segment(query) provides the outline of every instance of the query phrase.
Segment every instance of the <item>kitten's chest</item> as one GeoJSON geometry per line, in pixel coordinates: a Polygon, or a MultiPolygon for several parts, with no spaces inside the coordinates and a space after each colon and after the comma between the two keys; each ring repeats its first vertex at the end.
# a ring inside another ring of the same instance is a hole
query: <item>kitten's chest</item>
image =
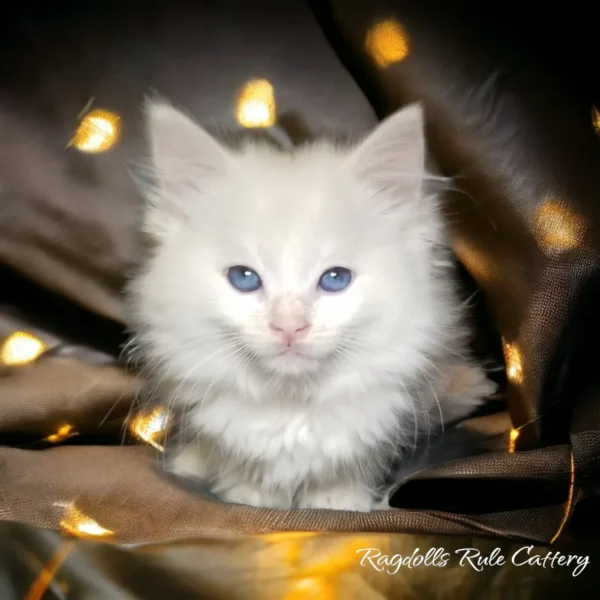
{"type": "Polygon", "coordinates": [[[373,402],[368,402],[366,398],[354,396],[334,397],[323,399],[317,403],[292,401],[288,402],[277,401],[260,403],[251,402],[235,394],[224,394],[207,406],[198,409],[193,419],[195,424],[200,430],[219,442],[232,455],[267,465],[274,465],[282,478],[287,474],[317,475],[321,472],[331,472],[332,466],[342,464],[355,464],[372,448],[383,442],[389,437],[394,418],[393,410],[373,410],[373,402]]]}

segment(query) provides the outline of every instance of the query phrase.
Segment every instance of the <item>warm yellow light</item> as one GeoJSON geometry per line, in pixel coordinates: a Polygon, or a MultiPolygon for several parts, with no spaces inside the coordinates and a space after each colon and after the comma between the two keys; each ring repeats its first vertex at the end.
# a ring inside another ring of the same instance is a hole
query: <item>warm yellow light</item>
{"type": "Polygon", "coordinates": [[[521,383],[523,379],[522,357],[520,351],[516,345],[506,342],[503,343],[508,379],[513,383],[521,383]]]}
{"type": "Polygon", "coordinates": [[[486,255],[475,246],[458,236],[452,243],[453,249],[457,257],[475,279],[480,283],[491,279],[494,271],[491,269],[488,261],[486,255]]]}
{"type": "Polygon", "coordinates": [[[68,424],[60,427],[55,434],[52,434],[45,438],[45,442],[46,441],[53,443],[59,443],[78,434],[73,430],[73,426],[68,424]]]}
{"type": "Polygon", "coordinates": [[[592,123],[596,133],[600,135],[600,112],[596,107],[592,107],[592,123]]]}
{"type": "Polygon", "coordinates": [[[65,512],[61,521],[60,526],[64,533],[76,537],[109,537],[115,533],[103,527],[94,520],[86,515],[72,504],[68,504],[65,508],[65,512]]]}
{"type": "Polygon", "coordinates": [[[306,567],[304,574],[316,577],[325,577],[349,571],[356,567],[358,557],[357,552],[364,548],[373,547],[373,543],[379,541],[367,538],[359,538],[355,539],[351,539],[337,551],[333,552],[316,563],[306,567]]]}
{"type": "Polygon", "coordinates": [[[59,587],[64,594],[68,593],[69,586],[67,582],[57,582],[55,579],[57,573],[72,551],[75,547],[76,540],[70,539],[66,539],[60,544],[48,562],[39,572],[24,598],[24,600],[41,600],[47,596],[46,592],[53,583],[59,587]]]}
{"type": "Polygon", "coordinates": [[[43,341],[30,333],[18,331],[10,335],[5,341],[0,350],[0,361],[7,365],[20,365],[32,362],[34,360],[46,350],[46,346],[43,341]]]}
{"type": "Polygon", "coordinates": [[[571,250],[579,245],[583,233],[584,227],[583,220],[570,209],[554,201],[547,201],[539,208],[536,219],[535,226],[535,232],[538,242],[543,249],[548,252],[563,252],[571,250]]]}
{"type": "Polygon", "coordinates": [[[516,448],[516,442],[519,436],[519,431],[516,429],[511,429],[509,436],[509,447],[508,449],[509,453],[514,453],[516,448]]]}
{"type": "Polygon", "coordinates": [[[292,582],[289,590],[285,595],[284,600],[337,600],[338,596],[338,588],[337,581],[322,577],[303,577],[292,582]]]}
{"type": "Polygon", "coordinates": [[[274,93],[274,89],[270,82],[264,79],[257,79],[248,82],[239,93],[236,106],[236,118],[240,125],[247,128],[253,128],[270,127],[274,125],[276,120],[276,106],[274,93]]]}
{"type": "Polygon", "coordinates": [[[377,66],[384,68],[403,60],[409,55],[409,46],[408,37],[404,29],[398,21],[394,19],[390,19],[380,22],[373,26],[367,33],[365,44],[367,51],[377,66]]]}
{"type": "Polygon", "coordinates": [[[383,550],[388,542],[378,537],[368,537],[336,539],[310,532],[299,532],[297,533],[282,533],[265,536],[267,547],[261,556],[261,567],[270,573],[284,573],[288,584],[283,600],[336,600],[339,596],[338,590],[340,578],[343,574],[354,572],[360,569],[360,557],[357,552],[364,548],[378,547],[383,550]]]}
{"type": "Polygon", "coordinates": [[[304,546],[303,542],[308,539],[319,535],[315,532],[279,532],[275,533],[267,534],[264,537],[265,542],[269,545],[269,550],[263,554],[264,561],[267,565],[275,562],[275,556],[282,556],[288,565],[295,565],[300,560],[304,546]]]}
{"type": "Polygon", "coordinates": [[[132,419],[130,426],[130,431],[137,437],[161,451],[165,448],[159,443],[166,431],[169,421],[168,413],[161,407],[157,407],[150,413],[145,415],[141,414],[132,419]]]}
{"type": "Polygon", "coordinates": [[[99,153],[107,151],[116,144],[120,136],[121,128],[120,117],[112,112],[100,109],[96,109],[84,116],[76,132],[69,144],[74,146],[79,150],[86,153],[99,153]]]}

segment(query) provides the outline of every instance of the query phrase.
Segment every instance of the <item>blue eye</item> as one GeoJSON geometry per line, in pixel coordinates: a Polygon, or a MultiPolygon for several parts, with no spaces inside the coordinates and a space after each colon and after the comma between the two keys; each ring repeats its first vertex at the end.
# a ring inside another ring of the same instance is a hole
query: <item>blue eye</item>
{"type": "Polygon", "coordinates": [[[322,274],[318,285],[321,290],[328,292],[338,292],[343,290],[348,287],[352,279],[352,274],[350,270],[342,267],[333,267],[322,274]]]}
{"type": "Polygon", "coordinates": [[[236,289],[244,293],[253,292],[259,289],[262,284],[261,280],[257,273],[251,269],[245,266],[235,266],[230,268],[227,273],[227,277],[232,286],[236,289]]]}

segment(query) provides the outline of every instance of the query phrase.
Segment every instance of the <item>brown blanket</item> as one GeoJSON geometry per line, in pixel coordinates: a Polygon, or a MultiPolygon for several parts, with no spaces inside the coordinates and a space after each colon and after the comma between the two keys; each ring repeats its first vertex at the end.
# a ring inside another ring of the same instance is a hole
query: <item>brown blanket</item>
{"type": "Polygon", "coordinates": [[[20,365],[5,364],[0,371],[0,519],[125,543],[296,530],[433,532],[518,538],[541,542],[595,535],[586,520],[570,518],[590,502],[588,481],[598,470],[600,422],[593,382],[578,378],[572,362],[588,349],[585,327],[592,269],[600,263],[599,237],[588,233],[588,225],[600,224],[600,204],[590,201],[600,187],[599,150],[589,116],[577,101],[538,78],[503,79],[504,57],[489,54],[442,12],[423,19],[412,3],[347,0],[322,3],[321,24],[387,113],[411,98],[425,102],[433,148],[442,167],[465,190],[448,198],[455,250],[481,288],[495,327],[502,337],[508,365],[510,414],[520,434],[510,436],[510,419],[495,416],[464,424],[461,430],[499,441],[501,447],[412,471],[394,498],[396,509],[367,515],[321,511],[275,511],[220,504],[185,489],[161,474],[161,452],[129,432],[125,422],[141,385],[117,360],[122,314],[120,291],[125,275],[136,259],[135,228],[138,199],[129,178],[128,161],[143,154],[139,107],[147,90],[154,88],[202,119],[207,115],[229,125],[235,92],[248,78],[265,77],[272,81],[281,111],[298,110],[312,128],[362,132],[374,123],[373,111],[341,64],[303,2],[226,3],[208,12],[174,2],[139,19],[137,8],[97,8],[56,21],[28,18],[5,39],[0,60],[7,74],[0,100],[0,262],[10,268],[2,272],[3,343],[16,331],[28,331],[43,341],[47,351],[20,365]],[[123,128],[118,144],[107,153],[89,154],[67,146],[86,106],[108,109],[120,116],[123,128]],[[408,38],[390,42],[409,51],[385,53],[388,62],[374,59],[370,30],[385,3],[385,14],[398,23],[382,31],[408,38]],[[463,57],[461,76],[446,68],[445,55],[463,57]]]}

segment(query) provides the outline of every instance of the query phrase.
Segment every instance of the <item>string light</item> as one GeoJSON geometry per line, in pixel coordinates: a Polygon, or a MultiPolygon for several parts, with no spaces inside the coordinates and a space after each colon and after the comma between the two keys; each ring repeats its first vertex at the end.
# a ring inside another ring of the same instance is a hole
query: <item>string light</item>
{"type": "Polygon", "coordinates": [[[385,68],[391,65],[402,61],[409,55],[409,46],[408,37],[402,25],[396,19],[389,19],[380,22],[373,26],[367,33],[365,44],[367,52],[378,67],[385,68]]]}
{"type": "Polygon", "coordinates": [[[522,382],[523,378],[523,373],[521,352],[515,344],[504,342],[503,344],[507,375],[509,380],[513,383],[518,384],[522,382]]]}
{"type": "MultiPolygon", "coordinates": [[[[39,573],[26,594],[23,600],[41,600],[46,597],[46,593],[54,580],[57,573],[70,554],[74,550],[76,540],[68,539],[61,542],[49,561],[39,573]]],[[[69,585],[65,582],[57,584],[66,595],[69,585]]]]}
{"type": "Polygon", "coordinates": [[[65,511],[60,522],[60,526],[63,533],[74,537],[85,538],[89,537],[94,538],[106,538],[114,535],[114,532],[103,527],[96,521],[81,511],[72,503],[64,505],[65,511]]]}
{"type": "Polygon", "coordinates": [[[67,424],[62,426],[58,428],[57,432],[46,437],[45,441],[52,443],[59,443],[65,440],[77,435],[72,426],[67,424]]]}
{"type": "Polygon", "coordinates": [[[564,514],[558,529],[551,539],[549,544],[553,544],[558,540],[570,518],[573,507],[573,501],[575,489],[575,459],[572,451],[570,454],[570,477],[568,494],[566,503],[565,504],[564,514]]]}
{"type": "Polygon", "coordinates": [[[164,448],[159,442],[164,436],[169,423],[169,414],[161,407],[157,407],[150,413],[146,415],[141,414],[132,419],[130,426],[130,430],[136,437],[152,446],[162,452],[164,448]]]}
{"type": "Polygon", "coordinates": [[[543,249],[548,252],[564,252],[572,250],[579,245],[584,228],[583,220],[571,210],[565,206],[553,201],[548,201],[543,203],[538,211],[535,224],[535,232],[537,240],[543,249]]]}
{"type": "Polygon", "coordinates": [[[236,118],[239,124],[247,128],[262,128],[274,126],[276,119],[276,107],[274,89],[271,83],[265,79],[257,79],[247,82],[238,95],[236,107],[236,118]]]}
{"type": "Polygon", "coordinates": [[[10,335],[5,341],[0,350],[0,361],[7,365],[22,365],[33,361],[46,350],[46,346],[44,342],[35,336],[27,332],[17,331],[10,335]]]}
{"type": "Polygon", "coordinates": [[[87,153],[99,153],[107,151],[115,145],[120,137],[121,129],[121,120],[119,116],[109,111],[101,109],[95,109],[84,116],[81,122],[69,144],[75,147],[82,152],[87,153]]]}
{"type": "Polygon", "coordinates": [[[509,443],[508,452],[510,453],[514,453],[516,448],[516,442],[518,438],[520,433],[518,429],[517,429],[512,428],[509,434],[509,443]]]}

